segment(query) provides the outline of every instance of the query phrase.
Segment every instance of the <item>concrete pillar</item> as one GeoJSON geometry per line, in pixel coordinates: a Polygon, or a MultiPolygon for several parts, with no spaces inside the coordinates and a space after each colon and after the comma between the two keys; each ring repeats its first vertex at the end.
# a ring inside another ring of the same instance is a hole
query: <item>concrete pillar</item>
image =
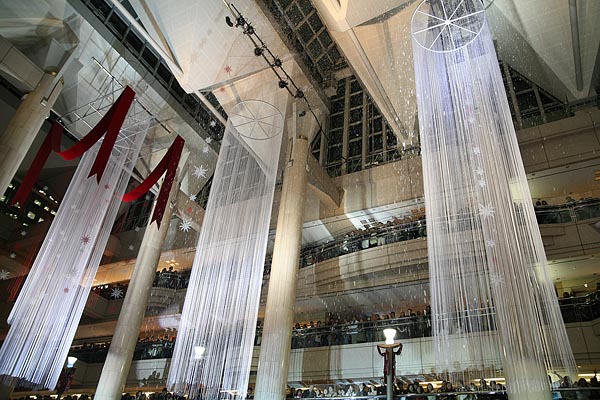
{"type": "Polygon", "coordinates": [[[293,159],[288,165],[285,172],[278,218],[263,330],[256,385],[255,398],[263,400],[279,400],[285,398],[285,391],[288,375],[297,281],[297,276],[300,253],[304,205],[307,185],[307,173],[308,139],[300,136],[296,141],[292,151],[293,159]]]}
{"type": "MultiPolygon", "coordinates": [[[[148,299],[162,251],[162,247],[169,228],[169,224],[173,211],[169,203],[165,210],[161,226],[159,230],[156,224],[150,224],[146,228],[138,254],[134,268],[111,342],[107,357],[102,370],[95,396],[95,400],[111,400],[120,399],[126,383],[140,329],[145,313],[148,299]]],[[[171,200],[180,188],[174,183],[171,192],[171,200]]]]}
{"type": "Polygon", "coordinates": [[[36,137],[43,123],[48,116],[63,86],[62,79],[58,81],[55,87],[50,88],[56,76],[46,73],[42,78],[38,86],[23,99],[9,123],[5,131],[0,137],[0,170],[0,195],[4,194],[36,137]]]}

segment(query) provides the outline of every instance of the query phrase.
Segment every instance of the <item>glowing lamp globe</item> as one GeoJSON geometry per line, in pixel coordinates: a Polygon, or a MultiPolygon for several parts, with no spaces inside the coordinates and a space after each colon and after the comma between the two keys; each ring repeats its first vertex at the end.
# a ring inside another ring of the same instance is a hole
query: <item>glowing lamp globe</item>
{"type": "Polygon", "coordinates": [[[78,359],[77,357],[72,356],[68,356],[67,359],[67,368],[72,368],[78,359]]]}
{"type": "Polygon", "coordinates": [[[392,328],[382,330],[385,337],[385,344],[388,345],[393,345],[394,343],[394,339],[396,334],[396,330],[392,328]]]}

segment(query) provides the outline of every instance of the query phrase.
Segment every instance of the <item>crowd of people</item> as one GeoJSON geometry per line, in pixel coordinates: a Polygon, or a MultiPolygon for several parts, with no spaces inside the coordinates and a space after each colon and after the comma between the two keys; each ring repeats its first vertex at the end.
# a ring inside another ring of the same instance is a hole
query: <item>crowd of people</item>
{"type": "MultiPolygon", "coordinates": [[[[484,399],[488,400],[497,399],[506,399],[505,388],[503,385],[492,380],[488,383],[485,379],[481,379],[478,386],[474,383],[467,385],[460,381],[456,387],[449,381],[442,381],[437,388],[431,383],[415,381],[406,383],[398,381],[394,384],[393,393],[396,398],[400,398],[407,395],[411,398],[422,400],[427,400],[429,394],[432,398],[449,399],[456,399],[455,394],[456,392],[479,394],[471,399],[484,399]],[[492,394],[487,393],[483,397],[480,392],[496,392],[492,394]]],[[[311,385],[306,389],[295,389],[288,388],[288,392],[286,398],[306,398],[310,399],[319,398],[327,398],[350,399],[355,397],[384,396],[387,392],[387,387],[382,380],[380,385],[365,384],[361,383],[346,385],[311,385]]],[[[470,398],[466,396],[462,395],[462,399],[470,398]]]]}
{"type": "Polygon", "coordinates": [[[596,198],[583,198],[577,201],[568,195],[563,203],[558,205],[549,205],[546,200],[541,199],[537,199],[534,206],[538,223],[543,224],[566,223],[575,220],[579,221],[594,218],[600,217],[600,199],[596,198]]]}
{"type": "MultiPolygon", "coordinates": [[[[395,217],[386,222],[374,222],[367,227],[350,231],[340,235],[325,243],[313,246],[306,246],[301,249],[300,262],[300,268],[307,267],[323,261],[358,251],[387,244],[426,237],[426,233],[425,209],[414,209],[411,215],[406,215],[401,218],[395,217]]],[[[267,255],[265,263],[265,275],[270,274],[271,260],[271,256],[267,255]]]]}
{"type": "MultiPolygon", "coordinates": [[[[331,313],[321,320],[294,323],[292,330],[292,348],[305,348],[362,343],[380,342],[384,340],[383,330],[391,326],[396,329],[396,339],[400,340],[413,338],[428,337],[432,335],[431,309],[427,305],[423,310],[410,309],[398,312],[392,311],[385,314],[357,315],[347,315],[331,313]]],[[[175,332],[162,334],[164,335],[148,336],[139,339],[134,354],[134,360],[170,358],[173,352],[175,341],[175,332]]],[[[566,322],[589,320],[600,317],[600,291],[595,291],[584,297],[585,301],[566,304],[561,304],[561,311],[566,322]],[[578,309],[585,307],[584,312],[578,309]]],[[[111,342],[98,342],[72,346],[71,354],[88,363],[97,363],[104,362],[111,342]]],[[[260,345],[262,340],[262,320],[258,319],[256,328],[255,345],[260,345]]],[[[488,320],[484,317],[492,310],[488,309],[481,309],[482,322],[488,320]]],[[[483,322],[480,327],[483,331],[489,329],[483,322]]]]}
{"type": "Polygon", "coordinates": [[[393,311],[388,314],[373,314],[369,316],[356,315],[347,317],[332,314],[323,322],[319,320],[303,323],[297,322],[294,327],[292,335],[292,348],[303,348],[373,342],[385,340],[382,331],[389,327],[395,328],[397,332],[396,339],[405,339],[431,336],[431,311],[429,305],[423,310],[412,310],[402,311],[398,315],[393,311]]]}
{"type": "MultiPolygon", "coordinates": [[[[155,278],[153,282],[153,287],[174,289],[178,290],[187,288],[192,270],[187,270],[180,272],[173,269],[173,267],[164,268],[160,271],[156,271],[155,278]]],[[[91,291],[106,299],[111,300],[121,299],[124,298],[128,287],[128,282],[118,282],[120,283],[115,283],[99,285],[92,287],[91,291]]]]}
{"type": "MultiPolygon", "coordinates": [[[[500,400],[507,399],[506,388],[500,381],[481,379],[477,382],[466,383],[460,380],[455,384],[449,381],[445,380],[435,384],[418,380],[410,381],[397,379],[394,385],[393,392],[396,399],[432,400],[436,399],[455,400],[500,400]]],[[[385,396],[387,389],[383,378],[376,386],[370,382],[351,384],[335,384],[311,385],[307,388],[293,388],[288,386],[286,392],[286,398],[305,398],[309,399],[322,398],[352,399],[358,397],[385,396]]],[[[589,380],[581,378],[573,384],[567,375],[554,380],[548,375],[552,388],[556,394],[553,398],[571,399],[575,400],[600,398],[600,385],[595,375],[589,380]]],[[[164,388],[159,392],[139,391],[134,394],[130,393],[125,393],[121,396],[121,400],[183,400],[184,398],[164,388]]],[[[66,394],[58,399],[69,400],[91,400],[95,396],[86,394],[76,395],[66,394]]],[[[26,396],[15,400],[51,400],[51,395],[39,395],[34,397],[26,396]]],[[[246,399],[255,399],[253,388],[249,386],[246,399]]]]}
{"type": "MultiPolygon", "coordinates": [[[[134,352],[133,360],[141,360],[152,359],[171,358],[173,353],[175,341],[175,336],[163,335],[165,336],[150,336],[138,339],[134,352]]],[[[110,346],[110,342],[100,342],[98,343],[85,343],[81,345],[75,345],[71,347],[70,354],[87,363],[101,363],[105,361],[110,346]]]]}
{"type": "MultiPolygon", "coordinates": [[[[472,382],[467,384],[461,381],[455,384],[445,380],[435,386],[431,383],[427,382],[412,381],[404,382],[396,381],[393,391],[396,398],[409,398],[417,400],[431,400],[436,399],[459,400],[496,400],[507,399],[506,388],[503,384],[494,380],[480,379],[478,383],[472,382]]],[[[387,388],[382,380],[380,385],[365,384],[361,383],[346,385],[311,385],[307,388],[295,389],[288,387],[286,398],[327,398],[350,399],[356,397],[381,396],[386,394],[387,388]]],[[[549,375],[553,390],[558,391],[565,389],[578,389],[574,391],[562,391],[556,398],[579,400],[600,398],[600,385],[596,376],[592,377],[589,382],[584,378],[580,378],[576,383],[572,384],[567,376],[554,381],[549,375]]]]}
{"type": "Polygon", "coordinates": [[[157,271],[153,283],[153,287],[174,289],[178,289],[177,290],[186,288],[188,287],[191,274],[191,270],[187,270],[180,272],[176,270],[174,270],[172,266],[168,268],[163,268],[161,271],[157,271]]]}

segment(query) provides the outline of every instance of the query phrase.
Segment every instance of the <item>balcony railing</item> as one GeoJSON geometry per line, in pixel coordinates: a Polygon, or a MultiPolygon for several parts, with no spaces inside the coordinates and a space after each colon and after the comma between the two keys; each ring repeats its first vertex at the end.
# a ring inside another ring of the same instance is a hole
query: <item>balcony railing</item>
{"type": "MultiPolygon", "coordinates": [[[[432,333],[430,315],[418,314],[399,318],[370,321],[357,321],[326,325],[321,325],[292,329],[292,349],[307,348],[352,344],[381,342],[385,340],[383,330],[389,328],[395,328],[397,332],[396,338],[400,340],[429,337],[432,333]]],[[[593,321],[600,317],[600,290],[586,296],[560,300],[561,312],[566,323],[593,321]]],[[[175,337],[168,338],[146,339],[141,341],[137,344],[134,356],[135,360],[148,359],[171,358],[175,337]]],[[[86,362],[93,363],[104,362],[110,343],[105,342],[72,346],[71,353],[86,362]]],[[[494,314],[494,310],[490,308],[481,309],[472,311],[477,312],[482,320],[487,320],[490,315],[494,314]]],[[[260,345],[262,340],[262,329],[259,323],[255,338],[255,345],[260,345]]],[[[482,330],[494,330],[492,326],[486,326],[482,323],[482,330]]]]}

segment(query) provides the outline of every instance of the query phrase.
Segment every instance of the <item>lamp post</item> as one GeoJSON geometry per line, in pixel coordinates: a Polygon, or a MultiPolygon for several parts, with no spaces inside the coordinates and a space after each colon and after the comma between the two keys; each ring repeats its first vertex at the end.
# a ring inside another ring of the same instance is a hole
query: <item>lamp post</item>
{"type": "Polygon", "coordinates": [[[384,336],[386,340],[384,344],[378,344],[377,347],[379,354],[384,357],[384,373],[386,380],[386,394],[387,392],[386,400],[393,400],[395,373],[395,357],[401,353],[403,347],[401,343],[395,343],[394,338],[397,331],[393,328],[383,329],[384,336]]]}
{"type": "Polygon", "coordinates": [[[69,390],[74,378],[74,376],[76,369],[74,366],[77,361],[77,357],[72,356],[68,356],[67,359],[66,366],[61,373],[56,386],[56,390],[59,400],[63,393],[69,390]]]}

